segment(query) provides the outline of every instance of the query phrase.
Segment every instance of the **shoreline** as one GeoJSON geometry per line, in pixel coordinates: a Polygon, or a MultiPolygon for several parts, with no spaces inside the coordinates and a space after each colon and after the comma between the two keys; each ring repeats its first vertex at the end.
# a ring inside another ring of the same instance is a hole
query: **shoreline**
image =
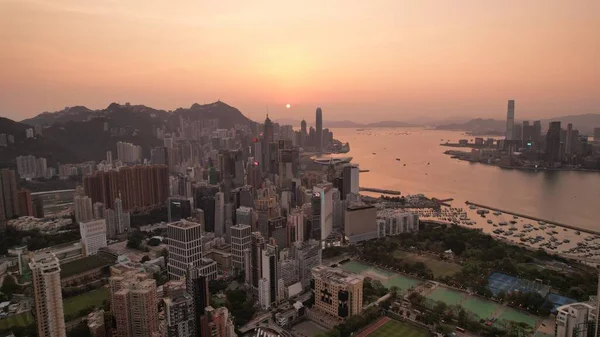
{"type": "Polygon", "coordinates": [[[451,156],[451,158],[471,163],[480,164],[497,167],[502,169],[523,171],[532,172],[547,172],[545,171],[554,172],[579,172],[596,173],[600,173],[600,169],[570,168],[572,167],[567,168],[561,167],[554,168],[546,167],[531,167],[513,166],[501,165],[493,163],[488,163],[476,160],[466,159],[468,158],[463,157],[469,154],[468,152],[448,150],[443,153],[443,154],[451,156]],[[455,153],[460,152],[460,154],[455,153]]]}
{"type": "Polygon", "coordinates": [[[576,226],[565,224],[558,222],[544,219],[519,213],[506,210],[485,205],[467,201],[465,202],[468,206],[472,205],[479,208],[486,209],[503,213],[508,214],[522,218],[535,221],[541,221],[547,224],[552,224],[561,227],[570,229],[589,234],[596,235],[600,235],[600,231],[597,231],[583,228],[576,226]]]}

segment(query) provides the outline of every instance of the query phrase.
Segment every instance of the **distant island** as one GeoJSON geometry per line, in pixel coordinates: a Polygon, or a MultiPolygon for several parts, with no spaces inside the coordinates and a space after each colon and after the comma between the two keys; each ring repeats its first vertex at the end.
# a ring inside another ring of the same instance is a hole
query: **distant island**
{"type": "MultiPolygon", "coordinates": [[[[400,121],[382,121],[370,123],[359,123],[348,120],[337,121],[333,120],[324,120],[323,123],[325,128],[367,128],[390,127],[418,127],[423,125],[413,124],[400,121]]],[[[300,125],[301,121],[292,119],[279,119],[274,122],[281,124],[293,125],[296,126],[300,125]]]]}

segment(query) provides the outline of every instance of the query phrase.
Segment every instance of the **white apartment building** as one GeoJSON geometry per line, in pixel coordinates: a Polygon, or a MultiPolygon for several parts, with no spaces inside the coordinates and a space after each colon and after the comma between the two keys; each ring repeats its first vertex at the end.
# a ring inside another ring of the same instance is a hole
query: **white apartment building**
{"type": "Polygon", "coordinates": [[[83,248],[85,256],[95,255],[100,248],[107,247],[107,230],[106,221],[103,219],[99,219],[86,222],[80,222],[80,227],[81,241],[83,248]]]}

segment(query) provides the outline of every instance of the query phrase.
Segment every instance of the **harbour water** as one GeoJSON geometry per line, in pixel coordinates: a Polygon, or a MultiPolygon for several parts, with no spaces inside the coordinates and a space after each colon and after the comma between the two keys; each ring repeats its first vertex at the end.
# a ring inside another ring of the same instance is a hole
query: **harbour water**
{"type": "Polygon", "coordinates": [[[456,142],[461,138],[473,139],[461,132],[429,130],[414,128],[377,128],[360,131],[348,128],[333,129],[335,137],[341,141],[350,143],[350,152],[343,155],[353,157],[352,162],[369,171],[360,175],[360,186],[399,190],[403,195],[422,193],[429,197],[443,198],[455,198],[451,206],[466,208],[465,201],[474,202],[592,230],[600,230],[600,217],[598,207],[600,200],[600,173],[592,172],[549,171],[539,172],[512,170],[453,159],[442,153],[447,149],[439,145],[442,141],[456,142]]]}

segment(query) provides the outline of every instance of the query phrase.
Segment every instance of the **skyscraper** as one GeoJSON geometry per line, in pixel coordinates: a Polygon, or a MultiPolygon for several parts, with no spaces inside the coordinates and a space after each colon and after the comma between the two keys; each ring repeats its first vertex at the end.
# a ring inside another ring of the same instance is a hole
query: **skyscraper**
{"type": "Polygon", "coordinates": [[[333,228],[333,212],[332,183],[327,183],[325,184],[320,184],[313,187],[314,198],[319,198],[320,206],[320,212],[319,216],[320,228],[321,235],[320,240],[322,241],[326,239],[331,233],[333,228]]]}
{"type": "Polygon", "coordinates": [[[542,136],[541,131],[541,121],[538,120],[533,122],[532,137],[532,141],[533,139],[534,143],[539,143],[541,139],[542,136]]]}
{"type": "Polygon", "coordinates": [[[251,268],[251,278],[250,282],[254,290],[257,291],[259,286],[259,280],[262,279],[262,250],[265,244],[265,240],[260,232],[253,232],[251,235],[251,246],[250,250],[251,268]]]}
{"type": "Polygon", "coordinates": [[[167,328],[167,337],[189,337],[196,336],[196,330],[194,312],[194,300],[190,294],[182,287],[172,288],[174,287],[168,287],[168,295],[164,300],[165,308],[165,317],[167,328]]]}
{"type": "Polygon", "coordinates": [[[298,261],[300,283],[301,281],[303,288],[308,288],[310,284],[312,269],[322,263],[322,251],[320,242],[315,240],[311,240],[304,242],[296,242],[292,245],[291,254],[294,259],[298,261]]]}
{"type": "Polygon", "coordinates": [[[132,276],[120,277],[118,281],[112,277],[110,281],[111,285],[111,306],[116,322],[116,330],[113,336],[120,337],[140,337],[155,336],[159,326],[158,311],[158,302],[156,290],[156,281],[150,278],[145,274],[136,274],[132,276]]]}
{"type": "Polygon", "coordinates": [[[307,138],[308,138],[307,129],[307,124],[305,120],[304,119],[301,121],[300,140],[300,146],[306,146],[307,138]]]}
{"type": "Polygon", "coordinates": [[[18,216],[32,216],[34,215],[33,211],[33,207],[31,193],[29,190],[24,189],[20,189],[17,191],[17,195],[19,207],[18,206],[19,212],[18,216]]]}
{"type": "Polygon", "coordinates": [[[349,164],[343,167],[342,172],[343,188],[340,192],[340,198],[344,201],[346,198],[347,194],[352,193],[357,195],[359,192],[359,173],[360,171],[358,165],[349,164]]]}
{"type": "Polygon", "coordinates": [[[14,171],[9,169],[2,169],[0,172],[0,208],[3,208],[0,211],[0,221],[7,219],[11,219],[19,214],[18,202],[17,193],[17,188],[16,175],[14,171]]]}
{"type": "Polygon", "coordinates": [[[207,328],[206,323],[205,311],[209,304],[210,295],[208,286],[209,282],[208,278],[200,272],[198,268],[191,265],[187,268],[186,279],[186,290],[191,296],[193,300],[194,316],[196,336],[201,337],[205,336],[204,332],[207,328]]]}
{"type": "Polygon", "coordinates": [[[282,216],[272,218],[268,219],[268,238],[274,240],[279,249],[283,249],[289,247],[289,236],[287,225],[287,218],[282,216]]]}
{"type": "Polygon", "coordinates": [[[322,149],[323,141],[323,127],[322,114],[322,110],[319,106],[316,110],[316,135],[315,140],[317,149],[320,150],[322,149]]]}
{"type": "Polygon", "coordinates": [[[232,261],[233,267],[239,271],[245,271],[244,258],[244,251],[251,248],[251,227],[247,225],[243,224],[239,224],[231,227],[231,245],[232,261]]]}
{"type": "Polygon", "coordinates": [[[560,140],[561,130],[561,121],[554,121],[550,123],[549,128],[546,135],[546,154],[547,162],[548,166],[552,167],[556,162],[560,160],[560,150],[561,144],[560,140]]]}
{"type": "Polygon", "coordinates": [[[169,277],[171,280],[178,279],[186,275],[186,272],[190,265],[194,266],[198,266],[202,257],[202,224],[184,220],[177,222],[168,224],[167,230],[168,240],[169,257],[167,266],[169,277]]]}
{"type": "Polygon", "coordinates": [[[38,336],[43,337],[61,337],[66,336],[65,327],[60,276],[60,266],[58,258],[54,254],[48,253],[42,253],[32,257],[29,263],[29,267],[32,273],[33,287],[33,292],[35,304],[36,318],[38,329],[38,336]]]}
{"type": "Polygon", "coordinates": [[[514,140],[514,117],[515,101],[513,100],[509,100],[508,103],[507,115],[506,130],[506,140],[514,140]]]}
{"type": "Polygon", "coordinates": [[[84,177],[83,182],[85,194],[92,199],[92,203],[97,202],[101,202],[107,205],[113,205],[116,198],[120,198],[123,203],[123,210],[128,211],[137,208],[161,204],[165,203],[169,195],[169,178],[167,166],[161,165],[151,165],[145,166],[140,165],[129,167],[123,167],[118,170],[103,171],[99,171],[84,177]]]}
{"type": "Polygon", "coordinates": [[[571,155],[573,151],[573,126],[570,122],[567,126],[566,136],[565,143],[565,154],[567,155],[571,155]]]}
{"type": "Polygon", "coordinates": [[[92,199],[87,196],[75,196],[74,201],[74,207],[75,219],[77,223],[86,222],[90,221],[94,219],[92,204],[92,199]]]}
{"type": "Polygon", "coordinates": [[[191,217],[192,212],[192,208],[190,200],[185,198],[179,197],[172,197],[168,199],[168,222],[174,222],[191,217]]]}
{"type": "Polygon", "coordinates": [[[278,291],[279,269],[278,265],[279,255],[279,250],[277,245],[266,244],[264,249],[262,249],[261,257],[262,261],[262,277],[259,283],[259,294],[259,302],[263,308],[269,308],[280,300],[278,296],[278,291]]]}

